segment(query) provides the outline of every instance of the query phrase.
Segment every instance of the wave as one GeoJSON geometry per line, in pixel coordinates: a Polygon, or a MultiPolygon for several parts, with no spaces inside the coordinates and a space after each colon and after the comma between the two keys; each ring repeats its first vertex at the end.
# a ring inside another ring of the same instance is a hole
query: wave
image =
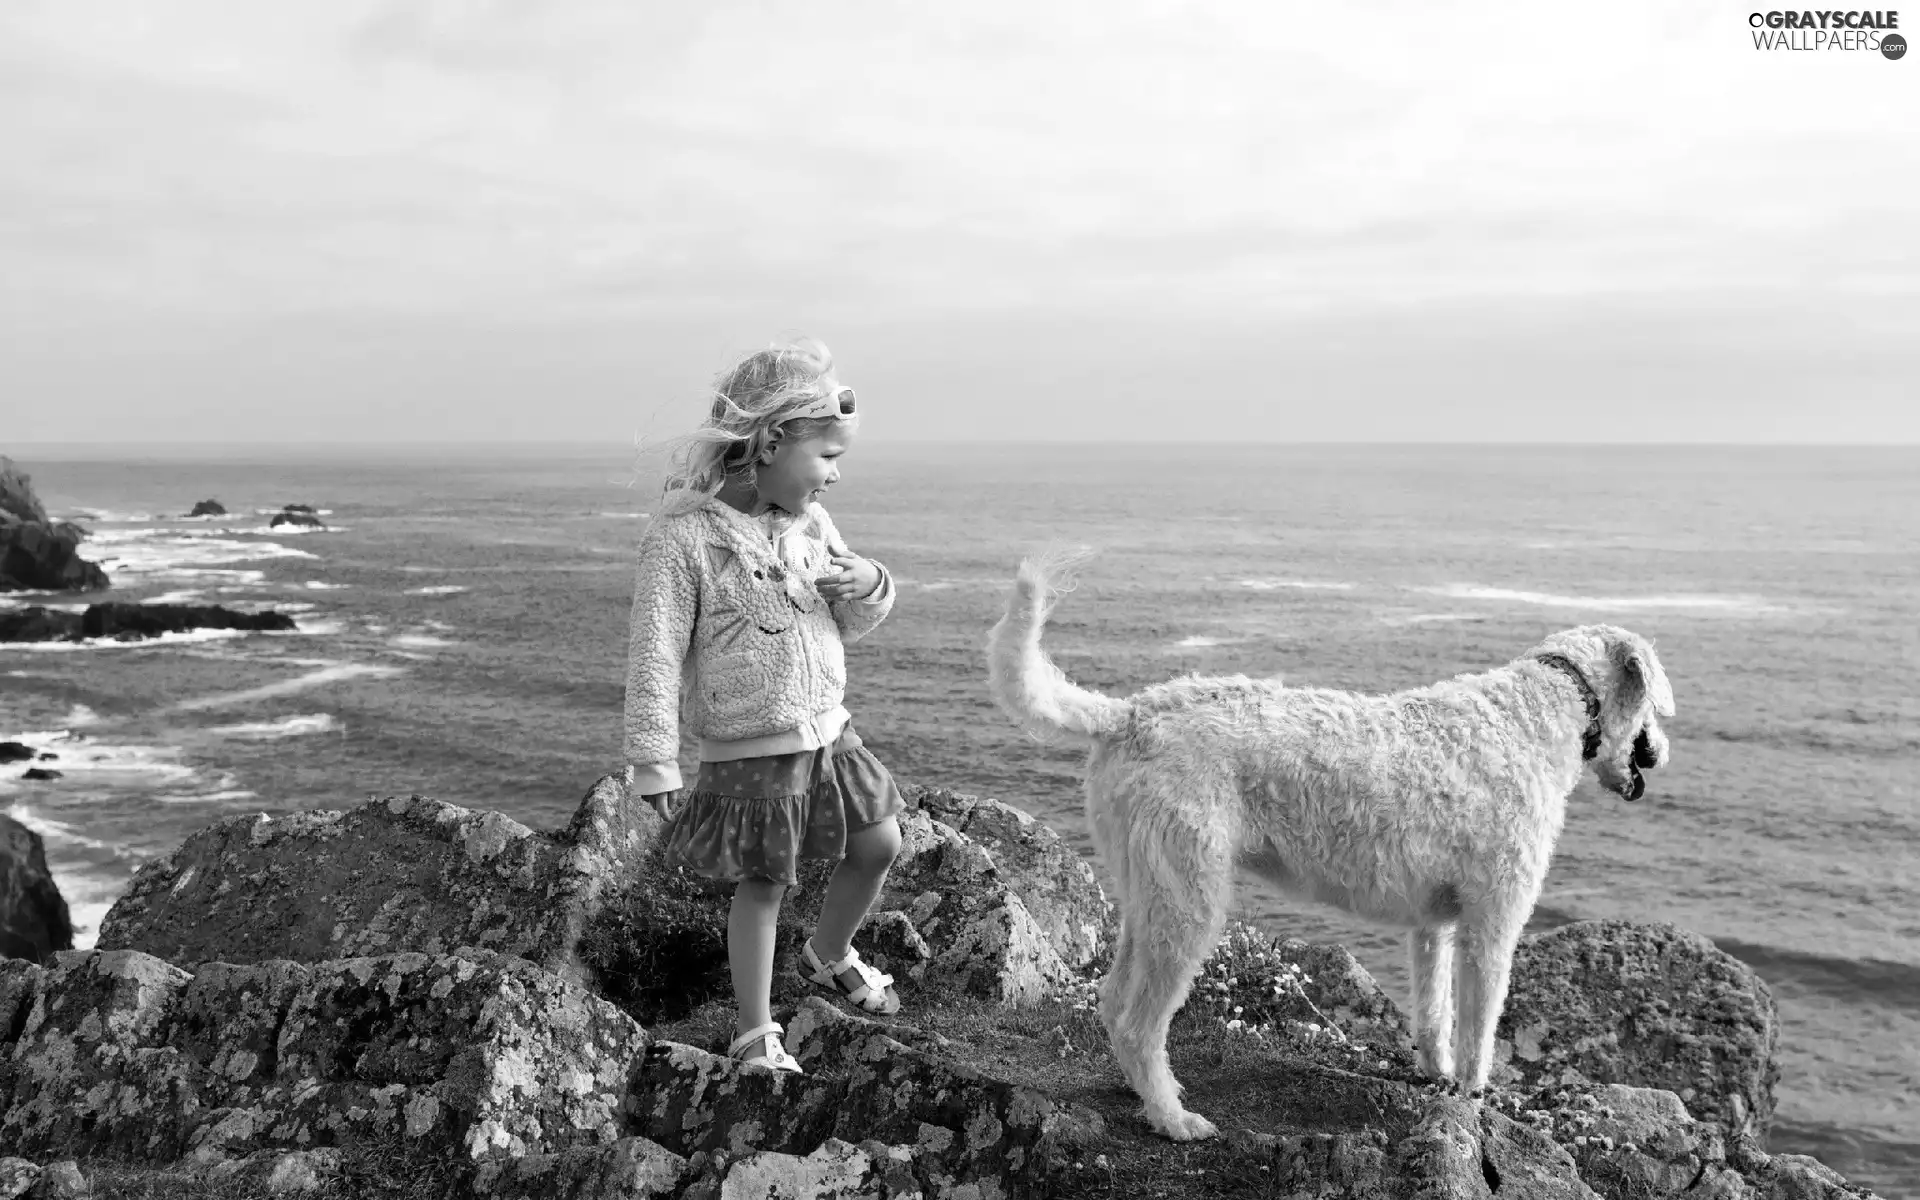
{"type": "Polygon", "coordinates": [[[421,649],[446,648],[459,644],[431,634],[409,633],[395,636],[390,640],[390,644],[402,647],[421,649]]]}
{"type": "Polygon", "coordinates": [[[403,594],[407,595],[428,596],[441,596],[462,593],[468,591],[467,587],[460,585],[436,585],[404,590],[403,594]]]}
{"type": "Polygon", "coordinates": [[[347,590],[352,585],[316,580],[307,580],[301,585],[310,590],[347,590]]]}
{"type": "MultiPolygon", "coordinates": [[[[40,753],[51,753],[56,756],[44,764],[66,776],[85,776],[88,782],[128,785],[177,785],[197,777],[194,768],[175,761],[180,753],[179,748],[95,742],[85,735],[66,730],[52,731],[30,731],[0,735],[0,739],[20,742],[40,753]]],[[[17,776],[0,776],[0,791],[15,790],[20,782],[17,776]]]]}
{"type": "Polygon", "coordinates": [[[1176,642],[1175,646],[1181,648],[1205,648],[1218,646],[1223,644],[1223,639],[1202,635],[1191,635],[1176,642]]]}
{"type": "Polygon", "coordinates": [[[341,726],[330,713],[289,716],[275,721],[241,723],[211,727],[208,732],[225,736],[260,740],[284,738],[338,730],[341,726]]]}
{"type": "Polygon", "coordinates": [[[93,557],[110,576],[120,575],[172,577],[191,569],[279,558],[317,558],[314,554],[275,542],[251,542],[216,536],[197,536],[165,530],[108,531],[95,537],[94,543],[106,553],[93,553],[93,557]]]}
{"type": "Polygon", "coordinates": [[[136,523],[185,518],[164,514],[120,511],[88,507],[74,507],[52,514],[58,519],[107,523],[136,523]]]}
{"type": "Polygon", "coordinates": [[[1379,619],[1386,625],[1411,625],[1458,622],[1476,622],[1488,619],[1485,614],[1463,613],[1424,613],[1404,616],[1384,616],[1379,619]]]}
{"type": "Polygon", "coordinates": [[[1242,579],[1237,581],[1240,587],[1256,590],[1294,589],[1307,590],[1337,590],[1342,591],[1353,590],[1357,585],[1351,582],[1337,581],[1318,581],[1291,579],[1242,579]]]}
{"type": "MultiPolygon", "coordinates": [[[[255,515],[272,517],[286,511],[284,508],[257,508],[253,511],[255,515]]],[[[314,509],[314,514],[323,517],[333,515],[334,510],[328,509],[314,509]]]]}
{"type": "Polygon", "coordinates": [[[196,629],[184,631],[166,631],[157,636],[123,641],[112,638],[98,638],[68,641],[0,643],[0,652],[11,650],[33,653],[56,653],[101,650],[136,650],[205,642],[229,640],[249,636],[251,631],[227,629],[196,629]]]}
{"type": "Polygon", "coordinates": [[[1703,593],[1683,593],[1643,596],[1580,596],[1463,584],[1417,586],[1410,590],[1448,598],[1519,603],[1545,607],[1630,610],[1650,610],[1671,609],[1752,614],[1778,613],[1786,610],[1754,595],[1730,595],[1703,593]]]}
{"type": "Polygon", "coordinates": [[[232,692],[216,694],[176,703],[164,711],[195,711],[246,703],[291,694],[332,683],[357,678],[374,677],[390,677],[404,673],[407,668],[385,665],[349,663],[329,665],[290,680],[232,692]]]}
{"type": "Polygon", "coordinates": [[[257,792],[243,789],[224,789],[215,791],[185,793],[165,792],[157,794],[152,797],[158,803],[172,805],[211,803],[219,803],[257,798],[257,792]]]}

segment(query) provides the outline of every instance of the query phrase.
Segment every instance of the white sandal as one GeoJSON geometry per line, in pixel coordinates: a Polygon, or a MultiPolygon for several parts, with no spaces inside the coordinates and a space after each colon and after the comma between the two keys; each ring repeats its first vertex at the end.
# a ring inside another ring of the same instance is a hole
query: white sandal
{"type": "Polygon", "coordinates": [[[803,1074],[799,1063],[780,1042],[780,1035],[786,1032],[777,1021],[769,1021],[764,1025],[756,1025],[733,1040],[733,1044],[727,1047],[727,1057],[749,1066],[770,1067],[777,1071],[792,1071],[795,1075],[803,1074]],[[767,1043],[755,1054],[742,1053],[762,1043],[767,1043]]]}
{"type": "Polygon", "coordinates": [[[802,963],[798,972],[808,981],[843,996],[867,1012],[882,1015],[889,1015],[898,1011],[900,1004],[898,997],[891,989],[892,977],[865,964],[856,951],[850,947],[846,956],[836,963],[827,964],[820,958],[808,939],[802,946],[802,963]],[[857,987],[850,988],[838,977],[849,970],[854,971],[861,982],[857,987]]]}

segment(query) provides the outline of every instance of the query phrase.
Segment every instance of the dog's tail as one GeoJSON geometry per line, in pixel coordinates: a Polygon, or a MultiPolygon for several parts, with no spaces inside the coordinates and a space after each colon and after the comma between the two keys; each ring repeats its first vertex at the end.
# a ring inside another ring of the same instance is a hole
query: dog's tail
{"type": "Polygon", "coordinates": [[[1096,740],[1113,736],[1125,727],[1132,707],[1127,703],[1074,685],[1048,658],[1039,645],[1046,617],[1060,594],[1073,589],[1072,569],[1090,553],[1086,551],[1058,551],[1029,558],[1021,563],[1005,616],[994,626],[987,639],[990,685],[998,705],[1030,734],[1043,738],[1063,733],[1096,740]]]}

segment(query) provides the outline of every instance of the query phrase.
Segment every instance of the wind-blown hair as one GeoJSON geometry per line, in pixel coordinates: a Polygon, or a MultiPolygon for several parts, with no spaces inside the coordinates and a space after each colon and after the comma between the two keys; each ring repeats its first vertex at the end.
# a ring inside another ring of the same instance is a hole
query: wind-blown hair
{"type": "Polygon", "coordinates": [[[800,339],[748,353],[715,378],[707,418],[699,428],[672,441],[662,496],[662,511],[671,514],[695,508],[715,495],[730,476],[752,473],[763,451],[788,437],[803,438],[819,435],[837,423],[834,417],[795,419],[783,416],[826,394],[833,385],[832,357],[825,344],[813,339],[800,339]]]}

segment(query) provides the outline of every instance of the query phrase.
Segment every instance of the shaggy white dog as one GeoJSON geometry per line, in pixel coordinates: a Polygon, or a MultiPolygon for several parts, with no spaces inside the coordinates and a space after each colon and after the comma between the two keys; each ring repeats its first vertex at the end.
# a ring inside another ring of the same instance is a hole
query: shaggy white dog
{"type": "Polygon", "coordinates": [[[1066,560],[1027,560],[1021,566],[1007,613],[988,637],[991,684],[999,705],[1036,736],[1067,734],[1090,744],[1086,808],[1096,845],[1113,875],[1122,922],[1111,971],[1101,987],[1101,1013],[1115,1055],[1153,1127],[1176,1141],[1213,1136],[1215,1125],[1183,1107],[1164,1047],[1170,1022],[1223,929],[1237,866],[1252,869],[1289,892],[1410,929],[1414,1030],[1422,1068],[1473,1092],[1485,1086],[1514,947],[1542,887],[1569,793],[1589,760],[1601,784],[1631,801],[1643,794],[1641,768],[1665,765],[1668,745],[1655,717],[1673,714],[1671,687],[1649,642],[1621,628],[1598,624],[1559,632],[1505,667],[1391,695],[1375,696],[1235,676],[1179,678],[1119,700],[1071,684],[1040,650],[1040,633],[1066,571],[1066,560]]]}

